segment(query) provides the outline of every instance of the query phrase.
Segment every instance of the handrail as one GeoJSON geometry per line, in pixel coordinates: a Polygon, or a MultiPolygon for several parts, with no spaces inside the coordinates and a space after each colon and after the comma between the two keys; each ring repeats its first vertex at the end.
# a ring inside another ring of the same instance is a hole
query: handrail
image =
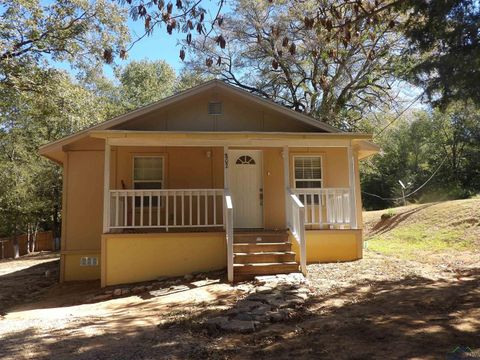
{"type": "Polygon", "coordinates": [[[292,234],[296,240],[299,244],[300,252],[300,265],[301,271],[305,276],[307,275],[306,258],[306,248],[305,225],[305,207],[296,194],[292,192],[291,188],[286,188],[289,201],[290,209],[292,210],[288,212],[289,216],[287,227],[288,226],[292,234]]]}
{"type": "Polygon", "coordinates": [[[109,190],[110,208],[109,229],[142,228],[163,228],[167,231],[171,228],[224,227],[222,204],[224,189],[123,189],[121,190],[109,190]]]}
{"type": "Polygon", "coordinates": [[[293,189],[292,192],[302,201],[305,206],[305,224],[311,226],[317,227],[321,229],[324,225],[329,226],[340,226],[342,227],[347,225],[351,228],[356,228],[352,222],[351,213],[351,208],[352,204],[351,197],[351,193],[349,188],[309,188],[307,189],[293,189]]]}
{"type": "Polygon", "coordinates": [[[229,282],[233,282],[234,273],[233,270],[233,242],[234,238],[233,229],[233,204],[232,197],[230,191],[226,188],[224,191],[225,226],[227,246],[227,276],[229,282]]]}

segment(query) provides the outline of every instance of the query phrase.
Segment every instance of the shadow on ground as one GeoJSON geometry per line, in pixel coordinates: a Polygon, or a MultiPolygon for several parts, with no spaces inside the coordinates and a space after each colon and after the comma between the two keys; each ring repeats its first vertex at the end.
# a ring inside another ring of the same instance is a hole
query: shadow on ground
{"type": "Polygon", "coordinates": [[[115,359],[119,358],[138,359],[246,359],[250,358],[265,359],[320,359],[398,359],[408,358],[441,359],[457,346],[467,346],[473,349],[480,349],[480,267],[464,271],[452,279],[432,280],[416,275],[393,281],[364,281],[337,291],[312,297],[301,313],[285,322],[273,324],[253,334],[241,334],[221,332],[211,332],[204,324],[207,319],[221,315],[237,302],[248,300],[234,292],[211,294],[214,300],[201,303],[169,303],[167,312],[151,299],[145,301],[150,308],[150,313],[152,326],[139,325],[142,309],[141,298],[135,307],[120,307],[108,318],[91,318],[84,322],[68,324],[66,328],[44,332],[36,331],[32,328],[3,336],[0,346],[0,357],[7,359],[19,359],[19,348],[34,351],[37,359],[115,359]],[[99,330],[93,335],[93,328],[99,330]]]}

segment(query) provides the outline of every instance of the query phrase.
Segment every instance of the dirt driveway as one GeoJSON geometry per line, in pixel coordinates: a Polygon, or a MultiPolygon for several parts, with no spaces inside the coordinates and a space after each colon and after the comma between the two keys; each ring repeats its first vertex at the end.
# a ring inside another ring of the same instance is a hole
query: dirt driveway
{"type": "Polygon", "coordinates": [[[117,299],[81,305],[81,301],[100,291],[95,289],[98,283],[81,283],[51,286],[41,298],[10,310],[0,321],[0,359],[273,359],[444,359],[447,353],[458,346],[467,346],[475,350],[480,348],[480,267],[471,264],[460,267],[448,267],[403,260],[367,252],[364,260],[350,263],[309,265],[310,284],[315,293],[297,315],[284,322],[273,324],[252,334],[241,334],[212,332],[203,325],[206,319],[216,316],[233,305],[245,296],[241,286],[233,287],[219,280],[169,295],[133,295],[117,299]]]}

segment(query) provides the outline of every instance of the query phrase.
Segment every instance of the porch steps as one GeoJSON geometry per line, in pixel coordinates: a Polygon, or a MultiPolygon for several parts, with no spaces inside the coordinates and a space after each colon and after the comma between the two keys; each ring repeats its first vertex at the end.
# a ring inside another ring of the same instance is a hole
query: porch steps
{"type": "Polygon", "coordinates": [[[234,232],[234,281],[239,281],[250,280],[259,275],[268,275],[283,274],[295,272],[299,272],[299,265],[295,260],[295,252],[292,251],[291,244],[288,240],[288,234],[284,231],[263,231],[253,232],[234,232]]]}

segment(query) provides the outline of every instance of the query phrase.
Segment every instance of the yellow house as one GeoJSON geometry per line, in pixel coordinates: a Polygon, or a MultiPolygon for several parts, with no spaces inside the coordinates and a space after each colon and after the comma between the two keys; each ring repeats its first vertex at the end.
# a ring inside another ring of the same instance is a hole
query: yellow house
{"type": "Polygon", "coordinates": [[[371,143],[371,134],[348,133],[219,81],[214,80],[46,145],[39,150],[41,154],[63,166],[63,202],[61,260],[61,281],[101,279],[102,286],[149,280],[162,276],[175,276],[195,272],[226,268],[229,281],[237,281],[259,274],[307,272],[306,264],[314,262],[347,261],[362,258],[362,224],[358,161],[378,152],[378,147],[371,143]]]}

